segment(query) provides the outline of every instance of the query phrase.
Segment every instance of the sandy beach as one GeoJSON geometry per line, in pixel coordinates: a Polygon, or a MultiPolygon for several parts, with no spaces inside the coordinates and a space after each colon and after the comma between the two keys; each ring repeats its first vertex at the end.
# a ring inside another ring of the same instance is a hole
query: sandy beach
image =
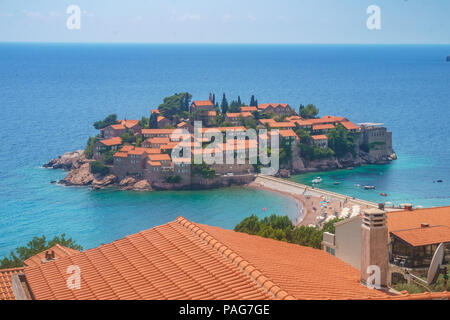
{"type": "Polygon", "coordinates": [[[254,181],[248,185],[248,187],[261,189],[272,192],[276,192],[289,197],[295,200],[299,209],[298,215],[294,225],[299,226],[303,225],[306,226],[312,225],[316,226],[318,221],[317,217],[322,216],[329,217],[338,215],[341,211],[343,207],[347,207],[341,201],[332,199],[324,204],[326,198],[317,196],[305,195],[300,195],[287,192],[261,185],[261,184],[254,181]]]}

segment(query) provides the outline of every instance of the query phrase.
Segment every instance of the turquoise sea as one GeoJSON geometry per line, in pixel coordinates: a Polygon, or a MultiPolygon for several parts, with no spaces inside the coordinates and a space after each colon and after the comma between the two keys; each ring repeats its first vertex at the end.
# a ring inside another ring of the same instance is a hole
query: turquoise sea
{"type": "Polygon", "coordinates": [[[12,44],[2,43],[0,47],[0,104],[2,120],[0,130],[3,144],[0,155],[0,256],[31,239],[34,235],[67,233],[85,247],[89,248],[174,219],[180,215],[197,222],[231,228],[244,217],[253,213],[261,216],[272,213],[294,215],[297,209],[294,201],[276,194],[244,188],[235,188],[206,191],[142,193],[110,191],[91,191],[85,188],[69,188],[49,183],[64,177],[63,171],[42,169],[41,165],[50,159],[67,151],[83,148],[87,138],[96,133],[91,123],[111,113],[130,119],[146,115],[167,96],[177,92],[188,91],[197,99],[206,99],[211,90],[219,100],[224,91],[230,101],[240,95],[245,103],[253,93],[260,102],[286,102],[297,108],[299,104],[315,103],[322,114],[344,115],[354,122],[383,122],[393,133],[393,145],[400,159],[389,165],[358,168],[352,171],[339,171],[292,177],[296,181],[309,182],[319,174],[324,180],[321,187],[375,201],[380,201],[379,192],[386,192],[390,201],[397,203],[408,202],[425,206],[450,205],[450,63],[445,62],[445,57],[450,54],[450,46],[270,45],[224,45],[12,44]],[[378,189],[371,193],[360,189],[356,185],[373,184],[378,189]],[[342,181],[340,185],[333,185],[334,180],[342,181]],[[433,183],[440,178],[444,183],[433,183]]]}

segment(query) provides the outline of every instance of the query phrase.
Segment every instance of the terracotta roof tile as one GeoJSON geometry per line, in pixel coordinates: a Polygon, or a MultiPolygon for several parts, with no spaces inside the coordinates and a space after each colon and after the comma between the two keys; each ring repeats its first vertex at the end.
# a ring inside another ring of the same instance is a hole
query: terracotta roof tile
{"type": "Polygon", "coordinates": [[[24,268],[10,268],[8,269],[0,269],[0,300],[16,300],[15,296],[12,289],[11,278],[13,274],[19,274],[23,273],[24,268]]]}
{"type": "Polygon", "coordinates": [[[434,226],[432,227],[422,227],[411,229],[392,231],[391,233],[405,241],[411,245],[415,247],[428,245],[433,244],[438,244],[444,242],[450,242],[450,227],[446,226],[434,226]]]}
{"type": "Polygon", "coordinates": [[[50,252],[53,251],[55,255],[55,259],[58,259],[62,257],[69,256],[80,252],[77,250],[66,247],[59,244],[56,244],[56,245],[48,249],[29,258],[24,261],[24,265],[27,266],[35,266],[40,265],[42,264],[42,260],[45,258],[46,252],[50,252]]]}
{"type": "Polygon", "coordinates": [[[344,121],[340,123],[347,129],[350,130],[355,130],[359,129],[359,127],[350,121],[344,121]]]}
{"type": "Polygon", "coordinates": [[[113,138],[101,140],[100,142],[104,145],[107,146],[111,146],[118,145],[122,144],[122,138],[120,137],[113,137],[113,138]]]}
{"type": "Polygon", "coordinates": [[[325,135],[313,135],[310,137],[314,140],[327,140],[327,136],[325,135]]]}
{"type": "Polygon", "coordinates": [[[32,291],[37,299],[243,299],[247,298],[260,299],[269,299],[273,297],[239,269],[236,265],[221,253],[207,244],[198,234],[198,230],[177,221],[138,233],[85,252],[36,267],[30,267],[25,270],[26,277],[32,291]],[[66,270],[69,265],[79,265],[81,272],[81,289],[71,290],[66,287],[66,270]]]}
{"type": "Polygon", "coordinates": [[[450,227],[450,206],[446,206],[444,207],[439,207],[420,209],[415,209],[411,211],[407,210],[403,211],[389,212],[387,214],[387,223],[389,231],[394,231],[407,229],[416,228],[420,227],[422,223],[427,223],[431,226],[444,225],[450,227]]]}
{"type": "Polygon", "coordinates": [[[332,124],[319,124],[317,125],[313,125],[312,130],[320,130],[333,129],[335,126],[332,124]]]}
{"type": "Polygon", "coordinates": [[[197,101],[193,101],[192,104],[196,106],[214,106],[214,105],[211,101],[207,100],[195,100],[197,101]]]}

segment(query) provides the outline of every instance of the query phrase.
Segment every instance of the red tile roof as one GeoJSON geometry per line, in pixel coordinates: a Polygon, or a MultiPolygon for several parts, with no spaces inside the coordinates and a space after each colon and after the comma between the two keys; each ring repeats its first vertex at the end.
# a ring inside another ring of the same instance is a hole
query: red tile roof
{"type": "Polygon", "coordinates": [[[122,138],[120,137],[113,137],[113,138],[101,140],[100,143],[101,143],[106,146],[111,146],[118,145],[122,144],[122,138]]]}
{"type": "Polygon", "coordinates": [[[120,122],[123,126],[127,128],[131,128],[139,124],[139,120],[120,120],[120,122]]]}
{"type": "Polygon", "coordinates": [[[142,131],[141,131],[143,135],[158,134],[171,134],[177,129],[142,129],[142,131]]]}
{"type": "Polygon", "coordinates": [[[218,247],[218,242],[194,225],[181,218],[173,222],[134,234],[105,245],[37,267],[26,268],[25,273],[27,281],[36,299],[78,300],[95,299],[268,299],[275,297],[266,291],[261,284],[254,281],[240,268],[245,266],[241,259],[235,255],[231,256],[231,250],[224,250],[218,247]],[[81,284],[80,289],[71,290],[66,287],[67,268],[70,264],[80,266],[81,284]]]}
{"type": "Polygon", "coordinates": [[[211,101],[207,100],[202,100],[204,101],[198,100],[197,101],[193,101],[192,104],[196,106],[214,106],[214,105],[211,101]]]}
{"type": "Polygon", "coordinates": [[[242,111],[240,112],[252,112],[257,111],[257,107],[253,106],[241,106],[240,110],[242,111]]]}
{"type": "Polygon", "coordinates": [[[28,267],[23,271],[32,293],[36,299],[77,300],[102,299],[284,299],[444,299],[450,297],[449,292],[393,295],[385,292],[367,288],[360,283],[360,274],[358,270],[324,251],[210,226],[193,223],[179,216],[176,221],[134,234],[105,245],[33,267],[28,267]],[[72,264],[80,267],[81,285],[77,290],[67,289],[67,268],[72,264]]]}
{"type": "Polygon", "coordinates": [[[314,140],[327,140],[327,136],[325,135],[313,135],[310,137],[314,140]]]}
{"type": "Polygon", "coordinates": [[[312,130],[320,130],[333,129],[335,126],[332,124],[320,124],[318,125],[313,125],[312,130]]]}
{"type": "Polygon", "coordinates": [[[166,144],[170,142],[170,139],[167,137],[153,137],[155,138],[150,138],[145,141],[148,142],[152,144],[166,144]]]}
{"type": "Polygon", "coordinates": [[[153,154],[148,156],[151,161],[170,161],[171,159],[169,155],[167,154],[153,154]]]}
{"type": "Polygon", "coordinates": [[[296,126],[294,122],[281,122],[271,121],[273,122],[269,122],[268,121],[269,127],[274,128],[292,128],[296,127],[296,126]]]}
{"type": "Polygon", "coordinates": [[[23,273],[24,268],[10,268],[8,269],[1,269],[0,272],[0,300],[16,300],[12,287],[11,279],[13,274],[19,274],[23,273]]]}
{"type": "Polygon", "coordinates": [[[50,252],[53,251],[55,255],[55,259],[58,259],[62,257],[69,256],[80,252],[79,251],[74,249],[73,249],[57,244],[56,245],[46,250],[31,257],[24,261],[24,265],[27,266],[37,266],[42,264],[42,260],[45,258],[46,252],[50,252]]]}
{"type": "Polygon", "coordinates": [[[128,157],[128,153],[126,152],[116,152],[114,155],[114,157],[121,158],[126,158],[128,157]]]}
{"type": "Polygon", "coordinates": [[[431,227],[422,227],[411,229],[400,230],[390,232],[404,241],[415,247],[428,245],[435,244],[450,242],[450,227],[446,226],[435,226],[431,227]]]}
{"type": "Polygon", "coordinates": [[[355,130],[359,129],[359,127],[350,121],[345,121],[340,123],[348,130],[355,130]]]}
{"type": "Polygon", "coordinates": [[[291,129],[287,129],[285,130],[279,130],[279,132],[280,136],[285,137],[293,137],[298,138],[297,134],[291,129]]]}
{"type": "Polygon", "coordinates": [[[393,231],[416,228],[420,227],[422,223],[426,223],[430,226],[434,226],[443,225],[450,227],[450,206],[446,206],[444,207],[439,207],[419,209],[391,212],[387,212],[387,223],[389,231],[393,231]]]}

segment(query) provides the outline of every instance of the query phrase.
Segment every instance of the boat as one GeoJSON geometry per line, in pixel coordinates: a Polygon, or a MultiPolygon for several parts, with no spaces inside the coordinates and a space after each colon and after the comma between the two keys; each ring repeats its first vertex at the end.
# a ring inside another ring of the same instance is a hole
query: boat
{"type": "Polygon", "coordinates": [[[444,181],[440,179],[436,181],[439,183],[442,183],[444,181]]]}
{"type": "Polygon", "coordinates": [[[340,183],[341,182],[335,181],[334,180],[334,185],[339,185],[340,183]]]}
{"type": "Polygon", "coordinates": [[[375,188],[375,186],[365,185],[364,188],[366,190],[374,190],[375,188]]]}
{"type": "Polygon", "coordinates": [[[448,57],[447,55],[446,61],[449,62],[450,62],[450,54],[448,57]]]}
{"type": "Polygon", "coordinates": [[[312,180],[312,183],[318,183],[322,182],[322,179],[320,177],[316,177],[316,178],[312,180]]]}
{"type": "Polygon", "coordinates": [[[380,193],[380,196],[382,196],[386,197],[387,195],[387,193],[380,193]]]}

